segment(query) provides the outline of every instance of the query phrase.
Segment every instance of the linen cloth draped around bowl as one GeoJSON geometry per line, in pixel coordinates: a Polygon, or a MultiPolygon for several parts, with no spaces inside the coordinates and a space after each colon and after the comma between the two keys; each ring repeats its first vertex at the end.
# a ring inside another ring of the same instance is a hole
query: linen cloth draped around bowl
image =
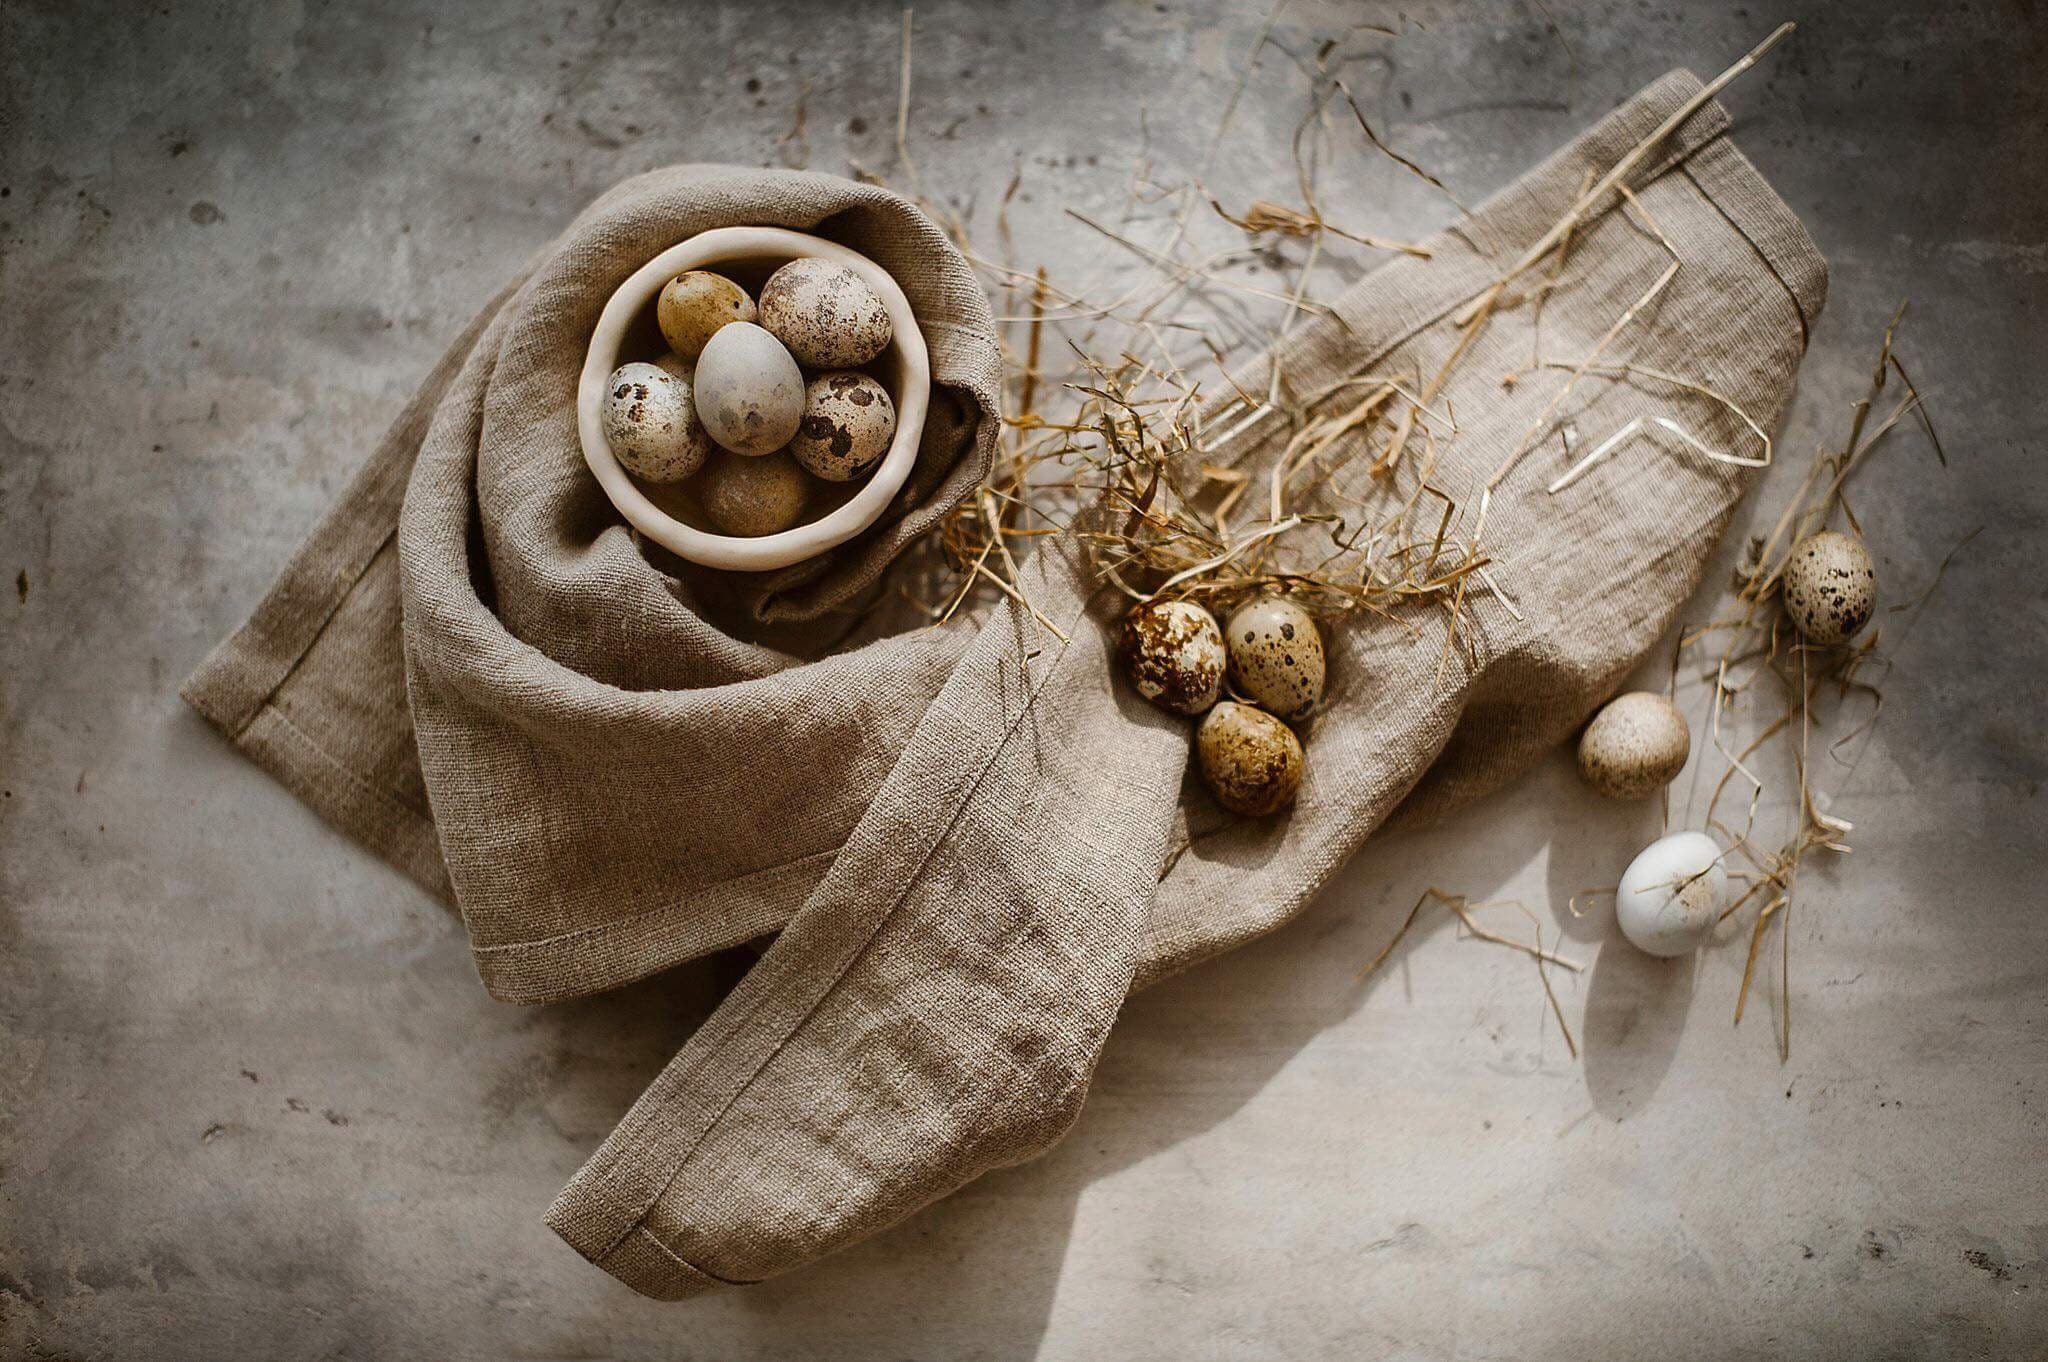
{"type": "MultiPolygon", "coordinates": [[[[1149,707],[1117,681],[1110,642],[1119,607],[1070,537],[1046,539],[1025,566],[1029,596],[1070,642],[1012,607],[805,660],[761,642],[759,631],[824,626],[862,608],[890,561],[979,483],[994,453],[1001,361],[987,302],[961,255],[917,209],[884,190],[819,175],[695,166],[654,172],[610,191],[534,259],[456,342],[252,617],[186,684],[186,699],[308,803],[462,911],[481,979],[495,997],[535,1003],[582,996],[779,929],[775,942],[556,1198],[547,1220],[571,1245],[640,1292],[667,1299],[780,1274],[873,1233],[990,1169],[1044,1153],[1077,1117],[1099,1052],[1127,993],[1289,920],[1383,822],[1431,818],[1501,784],[1567,737],[1655,643],[1691,592],[1752,473],[1648,440],[1549,496],[1557,458],[1532,453],[1494,493],[1487,538],[1501,592],[1474,590],[1447,663],[1442,611],[1343,622],[1328,633],[1334,700],[1310,741],[1307,777],[1292,815],[1255,822],[1224,816],[1186,771],[1193,724],[1149,707]],[[844,241],[891,271],[910,296],[933,352],[934,410],[912,479],[877,529],[822,559],[752,580],[663,571],[618,520],[583,467],[574,431],[575,378],[596,311],[627,272],[691,232],[736,223],[787,225],[844,241]]],[[[1826,288],[1825,266],[1796,219],[1728,140],[1724,111],[1704,105],[1630,179],[1682,261],[1661,302],[1633,322],[1615,355],[1711,385],[1770,429],[1781,415],[1826,288]]],[[[1285,342],[1283,377],[1302,391],[1359,372],[1434,372],[1456,339],[1454,314],[1559,217],[1579,191],[1700,88],[1681,71],[1650,86],[1410,258],[1373,272],[1285,342]]],[[[1533,353],[1528,307],[1499,313],[1454,371],[1441,400],[1459,416],[1433,480],[1470,502],[1555,388],[1498,381],[1533,353]]],[[[1584,228],[1541,319],[1545,354],[1579,359],[1671,259],[1653,236],[1611,208],[1584,228]]],[[[1567,406],[1584,438],[1674,410],[1711,447],[1753,450],[1753,435],[1721,407],[1650,384],[1590,375],[1567,406]]],[[[1257,470],[1280,444],[1259,428],[1207,456],[1257,470]]],[[[1264,358],[1239,376],[1250,392],[1266,384],[1264,358]]]]}

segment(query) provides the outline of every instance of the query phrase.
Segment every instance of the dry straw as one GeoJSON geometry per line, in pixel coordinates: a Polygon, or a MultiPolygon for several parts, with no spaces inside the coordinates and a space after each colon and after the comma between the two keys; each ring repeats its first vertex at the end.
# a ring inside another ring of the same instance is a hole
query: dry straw
{"type": "MultiPolygon", "coordinates": [[[[1753,439],[1744,448],[1716,449],[1701,439],[1674,412],[1608,432],[1546,487],[1563,495],[1592,467],[1658,435],[1700,458],[1757,469],[1773,463],[1773,442],[1763,426],[1723,392],[1686,375],[1617,360],[1609,352],[1668,287],[1685,264],[1678,250],[1626,183],[1676,129],[1793,32],[1792,23],[1775,30],[1596,175],[1590,174],[1550,229],[1454,312],[1458,338],[1433,372],[1366,373],[1298,392],[1276,358],[1257,391],[1245,391],[1230,376],[1238,356],[1272,350],[1304,315],[1335,315],[1307,295],[1331,242],[1371,252],[1427,257],[1418,245],[1329,221],[1317,199],[1317,173],[1341,128],[1464,210],[1448,186],[1374,130],[1341,75],[1349,59],[1340,42],[1323,42],[1309,58],[1287,49],[1276,36],[1277,5],[1260,30],[1208,145],[1200,175],[1170,182],[1145,147],[1136,155],[1120,211],[1111,215],[1064,209],[1135,264],[1131,281],[1113,296],[1095,297],[1017,259],[1007,216],[1023,182],[1013,175],[996,213],[997,250],[983,251],[957,216],[940,212],[969,258],[989,277],[1006,327],[1009,411],[998,462],[982,493],[955,511],[903,579],[903,590],[932,620],[944,621],[999,594],[1030,608],[1017,560],[1028,540],[1062,530],[1093,503],[1108,509],[1083,533],[1104,580],[1134,601],[1180,598],[1223,611],[1256,594],[1286,593],[1312,612],[1329,617],[1359,610],[1415,628],[1415,611],[1447,617],[1443,660],[1458,641],[1465,603],[1476,588],[1520,616],[1485,547],[1490,495],[1534,448],[1576,434],[1561,414],[1585,378],[1639,382],[1707,401],[1736,417],[1753,439]],[[1670,261],[1583,356],[1546,360],[1499,376],[1504,387],[1558,372],[1564,378],[1483,485],[1472,514],[1432,479],[1439,457],[1458,437],[1456,414],[1440,399],[1476,341],[1501,312],[1527,306],[1540,343],[1540,321],[1579,234],[1597,215],[1620,210],[1660,244],[1670,261]],[[1269,49],[1292,62],[1308,87],[1289,147],[1300,204],[1251,198],[1240,210],[1205,184],[1255,65],[1269,49]],[[1244,436],[1283,439],[1266,472],[1256,477],[1230,460],[1244,436]],[[1204,210],[1243,232],[1244,242],[1221,250],[1196,246],[1204,210]],[[1306,244],[1289,283],[1268,284],[1280,240],[1306,244]],[[1362,459],[1368,477],[1338,479],[1362,459]]],[[[1838,515],[1860,532],[1843,492],[1877,442],[1911,416],[1934,437],[1888,327],[1873,378],[1840,450],[1821,450],[1792,503],[1753,546],[1735,590],[1735,609],[1680,635],[1678,661],[1717,642],[1704,684],[1709,685],[1712,754],[1722,764],[1703,819],[1744,887],[1727,915],[1749,913],[1748,963],[1734,1009],[1741,1019],[1769,928],[1790,916],[1801,864],[1812,851],[1846,852],[1849,824],[1826,810],[1812,785],[1811,746],[1822,692],[1872,700],[1878,693],[1864,675],[1878,662],[1875,632],[1856,647],[1820,650],[1793,636],[1776,599],[1791,547],[1838,515]],[[1768,749],[1785,749],[1797,786],[1795,831],[1787,839],[1767,840],[1757,831],[1769,784],[1758,774],[1768,749]],[[1737,703],[1753,691],[1775,686],[1781,711],[1738,747],[1723,726],[1737,703]],[[1872,426],[1868,422],[1892,376],[1906,393],[1872,426]],[[1739,818],[1723,813],[1724,796],[1746,793],[1739,818]]],[[[1471,914],[1485,907],[1432,887],[1368,971],[1379,966],[1430,902],[1449,907],[1465,934],[1529,954],[1574,1056],[1575,1044],[1545,967],[1580,968],[1545,948],[1480,928],[1471,914]]],[[[922,198],[907,142],[911,96],[911,12],[905,11],[897,120],[897,168],[922,198]]],[[[1780,931],[1779,1041],[1790,1054],[1789,935],[1780,931]]],[[[1398,37],[1391,29],[1359,32],[1370,42],[1398,37]]]]}

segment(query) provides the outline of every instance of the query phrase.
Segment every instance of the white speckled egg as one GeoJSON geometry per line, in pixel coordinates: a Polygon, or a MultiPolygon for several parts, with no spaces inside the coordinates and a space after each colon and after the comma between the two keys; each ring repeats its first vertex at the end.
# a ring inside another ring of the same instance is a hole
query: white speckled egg
{"type": "Polygon", "coordinates": [[[807,471],[830,482],[848,481],[865,473],[887,452],[895,431],[895,410],[889,395],[873,377],[855,371],[836,371],[819,375],[806,385],[803,417],[788,450],[807,471]]]}
{"type": "Polygon", "coordinates": [[[887,310],[877,293],[850,267],[816,258],[799,258],[779,268],[761,288],[759,322],[783,342],[802,364],[815,368],[848,368],[872,361],[889,343],[894,333],[887,310]]]}
{"type": "Polygon", "coordinates": [[[657,299],[657,323],[667,343],[680,358],[694,364],[715,331],[733,322],[754,322],[758,316],[755,303],[738,284],[722,276],[705,271],[688,271],[667,283],[657,299]]]}
{"type": "Polygon", "coordinates": [[[1119,636],[1119,647],[1132,685],[1142,697],[1176,713],[1196,714],[1208,709],[1218,699],[1227,661],[1222,634],[1210,610],[1192,602],[1171,600],[1141,603],[1127,614],[1119,636]]]}
{"type": "Polygon", "coordinates": [[[1727,879],[1718,844],[1703,832],[1689,831],[1668,835],[1649,845],[1632,861],[1622,878],[1616,897],[1616,921],[1625,938],[1648,954],[1667,957],[1681,955],[1696,948],[1709,934],[1719,917],[1727,879]]]}
{"type": "Polygon", "coordinates": [[[1225,630],[1232,683],[1241,694],[1282,719],[1297,720],[1310,714],[1322,698],[1325,679],[1325,653],[1318,629],[1309,614],[1294,602],[1282,597],[1264,597],[1242,606],[1232,614],[1225,630]]]}
{"type": "Polygon", "coordinates": [[[695,393],[698,416],[713,439],[724,448],[744,455],[763,456],[782,448],[796,432],[804,410],[804,380],[795,360],[779,340],[758,325],[737,321],[718,330],[703,349],[695,370],[695,393]]]}
{"type": "Polygon", "coordinates": [[[712,459],[696,483],[707,519],[722,533],[743,537],[759,537],[792,528],[803,516],[810,483],[806,475],[788,454],[776,451],[761,457],[743,457],[720,451],[712,459]]]}
{"type": "Polygon", "coordinates": [[[1252,706],[1225,700],[1214,705],[1199,725],[1196,737],[1197,758],[1202,775],[1220,805],[1232,812],[1251,817],[1268,816],[1293,802],[1302,778],[1304,756],[1298,737],[1283,722],[1252,706]]]}
{"type": "Polygon", "coordinates": [[[1872,559],[1860,539],[1837,532],[1825,531],[1809,537],[1796,547],[1785,569],[1782,584],[1784,608],[1801,635],[1810,642],[1827,646],[1844,642],[1858,632],[1873,615],[1876,601],[1875,576],[1872,559]]]}
{"type": "Polygon", "coordinates": [[[604,436],[618,462],[634,475],[650,483],[675,483],[689,477],[702,465],[711,447],[706,431],[697,419],[691,386],[655,364],[630,363],[615,369],[608,383],[603,418],[604,436]]]}
{"type": "Polygon", "coordinates": [[[1583,734],[1578,751],[1578,766],[1583,779],[1603,796],[1619,799],[1642,799],[1667,785],[1684,768],[1690,749],[1689,728],[1683,715],[1668,698],[1651,692],[1628,692],[1610,701],[1596,715],[1583,734]]]}

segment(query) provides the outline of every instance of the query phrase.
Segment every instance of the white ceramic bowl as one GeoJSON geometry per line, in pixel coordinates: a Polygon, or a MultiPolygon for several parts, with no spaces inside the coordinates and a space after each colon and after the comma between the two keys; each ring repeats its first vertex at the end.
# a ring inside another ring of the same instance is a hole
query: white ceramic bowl
{"type": "Polygon", "coordinates": [[[714,568],[758,572],[791,565],[851,539],[873,524],[907,479],[916,459],[930,396],[929,354],[906,296],[890,276],[866,257],[834,242],[784,228],[732,227],[707,230],[661,253],[629,277],[606,303],[590,340],[578,390],[579,435],[586,462],[615,507],[639,531],[684,559],[714,568]],[[751,538],[722,535],[691,525],[677,515],[689,504],[688,482],[672,488],[639,483],[618,463],[604,435],[602,417],[609,376],[622,362],[654,359],[665,350],[653,322],[655,300],[665,283],[685,271],[711,267],[735,277],[754,294],[772,269],[798,257],[818,257],[853,268],[877,292],[889,314],[894,334],[888,349],[870,366],[896,405],[896,428],[892,443],[871,476],[852,487],[852,495],[814,520],[775,534],[751,538]]]}

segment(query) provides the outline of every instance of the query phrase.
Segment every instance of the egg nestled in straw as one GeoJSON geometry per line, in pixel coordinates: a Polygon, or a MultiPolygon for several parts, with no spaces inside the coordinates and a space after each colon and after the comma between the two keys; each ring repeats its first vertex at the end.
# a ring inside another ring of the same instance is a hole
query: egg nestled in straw
{"type": "Polygon", "coordinates": [[[1649,692],[1632,692],[1618,696],[1602,708],[1584,732],[1577,752],[1580,775],[1602,796],[1619,799],[1641,799],[1663,788],[1683,770],[1690,751],[1689,729],[1683,715],[1667,697],[1649,692]]]}
{"type": "Polygon", "coordinates": [[[1835,531],[1822,531],[1801,542],[1793,552],[1783,574],[1782,588],[1785,611],[1807,642],[1823,645],[1841,644],[1857,633],[1871,619],[1876,601],[1874,564],[1861,540],[1835,531]]]}
{"type": "Polygon", "coordinates": [[[1651,955],[1670,958],[1693,950],[1706,938],[1718,919],[1726,886],[1726,875],[1719,846],[1705,833],[1689,831],[1668,835],[1649,845],[1628,865],[1616,894],[1616,922],[1628,942],[1651,955]]]}
{"type": "Polygon", "coordinates": [[[1278,719],[1252,706],[1225,700],[1213,706],[1198,727],[1196,738],[1197,759],[1202,775],[1219,804],[1233,813],[1259,818],[1276,812],[1293,802],[1301,782],[1304,762],[1302,746],[1293,732],[1278,719]]]}
{"type": "Polygon", "coordinates": [[[1117,642],[1133,687],[1142,697],[1169,710],[1184,714],[1199,714],[1217,701],[1226,668],[1226,649],[1214,616],[1206,608],[1189,601],[1169,600],[1143,602],[1127,613],[1117,642]]]}
{"type": "Polygon", "coordinates": [[[1264,597],[1243,605],[1231,615],[1225,633],[1228,649],[1230,679],[1237,692],[1282,719],[1298,720],[1312,713],[1323,696],[1326,663],[1323,643],[1313,618],[1301,606],[1283,597],[1264,597]]]}

